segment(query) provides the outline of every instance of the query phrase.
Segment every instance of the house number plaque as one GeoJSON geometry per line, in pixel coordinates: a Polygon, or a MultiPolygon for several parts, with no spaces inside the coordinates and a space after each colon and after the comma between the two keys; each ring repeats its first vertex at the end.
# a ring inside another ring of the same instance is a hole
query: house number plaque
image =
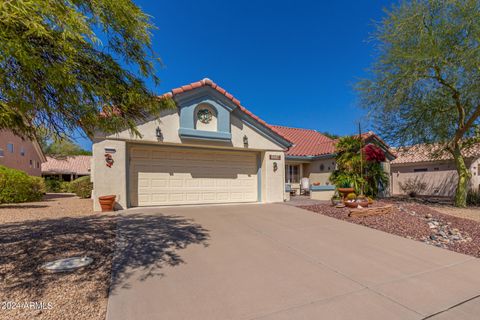
{"type": "Polygon", "coordinates": [[[270,155],[269,158],[271,160],[281,160],[281,155],[270,155]]]}

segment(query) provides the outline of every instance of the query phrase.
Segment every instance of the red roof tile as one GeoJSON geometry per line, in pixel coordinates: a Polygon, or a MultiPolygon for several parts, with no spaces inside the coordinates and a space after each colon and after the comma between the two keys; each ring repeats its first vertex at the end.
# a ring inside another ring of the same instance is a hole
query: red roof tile
{"type": "Polygon", "coordinates": [[[211,80],[206,78],[199,81],[177,88],[173,89],[169,92],[160,97],[171,97],[175,95],[180,94],[204,86],[208,86],[217,91],[235,104],[241,111],[249,116],[279,136],[288,141],[293,143],[293,141],[289,140],[288,137],[284,136],[282,132],[277,130],[275,126],[271,126],[257,116],[252,113],[241,105],[240,101],[231,94],[211,80]]]}
{"type": "Polygon", "coordinates": [[[335,151],[335,144],[334,140],[314,130],[308,129],[293,128],[282,126],[272,126],[290,141],[295,144],[286,152],[287,156],[317,156],[329,154],[333,154],[335,151]]]}
{"type": "Polygon", "coordinates": [[[65,158],[58,159],[50,157],[47,157],[47,162],[41,164],[41,169],[42,173],[61,174],[71,174],[71,173],[79,175],[90,175],[90,164],[92,156],[78,155],[80,156],[69,156],[65,158]]]}

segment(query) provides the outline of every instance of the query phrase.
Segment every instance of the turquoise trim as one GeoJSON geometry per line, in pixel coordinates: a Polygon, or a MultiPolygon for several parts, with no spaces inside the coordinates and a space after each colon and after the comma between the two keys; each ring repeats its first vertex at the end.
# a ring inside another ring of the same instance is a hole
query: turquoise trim
{"type": "Polygon", "coordinates": [[[262,200],[262,172],[261,159],[261,155],[259,154],[257,154],[257,192],[258,196],[257,198],[258,202],[261,202],[262,200]]]}
{"type": "Polygon", "coordinates": [[[314,191],[312,192],[319,191],[331,191],[335,190],[335,186],[330,185],[320,186],[311,185],[310,187],[310,191],[314,191]]]}
{"type": "Polygon", "coordinates": [[[208,131],[198,130],[187,128],[181,128],[180,127],[179,132],[180,137],[185,138],[194,139],[211,140],[230,141],[231,139],[231,134],[232,133],[228,132],[208,131]]]}
{"type": "Polygon", "coordinates": [[[324,159],[333,158],[335,158],[336,154],[334,153],[330,154],[328,154],[316,156],[288,156],[288,154],[285,158],[285,160],[307,160],[307,161],[324,159]]]}
{"type": "Polygon", "coordinates": [[[215,101],[207,98],[203,98],[192,101],[190,101],[188,105],[180,105],[180,128],[190,129],[195,130],[195,123],[197,118],[195,112],[200,104],[206,104],[215,110],[217,119],[217,131],[222,132],[230,132],[230,112],[215,101]]]}
{"type": "Polygon", "coordinates": [[[230,115],[232,111],[237,117],[256,131],[268,139],[276,143],[284,148],[289,148],[292,144],[257,120],[239,110],[237,105],[232,102],[212,88],[208,87],[202,87],[197,89],[175,96],[175,100],[180,110],[180,130],[185,129],[195,130],[195,122],[196,116],[194,115],[195,109],[200,103],[206,103],[212,106],[217,112],[217,131],[223,133],[227,132],[230,133],[231,124],[230,115]]]}

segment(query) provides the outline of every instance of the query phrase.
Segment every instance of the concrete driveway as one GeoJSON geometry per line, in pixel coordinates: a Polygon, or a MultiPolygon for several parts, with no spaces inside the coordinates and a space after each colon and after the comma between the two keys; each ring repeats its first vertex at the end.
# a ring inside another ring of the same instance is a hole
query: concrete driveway
{"type": "Polygon", "coordinates": [[[123,214],[119,227],[119,237],[114,265],[114,278],[108,304],[107,319],[190,319],[357,319],[431,319],[435,320],[456,319],[480,319],[480,261],[472,257],[455,253],[357,225],[348,223],[282,204],[256,205],[182,207],[128,210],[123,214]]]}

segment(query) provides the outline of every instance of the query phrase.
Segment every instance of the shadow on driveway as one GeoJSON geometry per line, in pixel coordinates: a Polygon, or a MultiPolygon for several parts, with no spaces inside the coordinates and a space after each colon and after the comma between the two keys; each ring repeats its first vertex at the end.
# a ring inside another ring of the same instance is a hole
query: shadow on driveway
{"type": "Polygon", "coordinates": [[[126,289],[130,288],[129,279],[135,277],[134,281],[138,280],[143,281],[150,277],[163,275],[161,269],[166,266],[176,266],[185,262],[177,251],[185,248],[191,244],[199,244],[208,247],[209,232],[200,225],[191,220],[181,216],[154,214],[129,214],[119,218],[117,238],[112,273],[111,293],[115,293],[115,289],[122,288],[126,289]]]}
{"type": "Polygon", "coordinates": [[[0,296],[15,298],[22,296],[41,299],[45,291],[59,286],[66,281],[81,286],[88,282],[98,283],[105,297],[107,293],[106,286],[109,279],[116,227],[116,217],[104,215],[90,215],[78,217],[63,217],[55,219],[31,220],[4,224],[0,224],[0,296]],[[41,267],[43,263],[58,259],[86,255],[93,258],[93,263],[87,267],[75,271],[71,273],[52,273],[44,271],[41,267]]]}

